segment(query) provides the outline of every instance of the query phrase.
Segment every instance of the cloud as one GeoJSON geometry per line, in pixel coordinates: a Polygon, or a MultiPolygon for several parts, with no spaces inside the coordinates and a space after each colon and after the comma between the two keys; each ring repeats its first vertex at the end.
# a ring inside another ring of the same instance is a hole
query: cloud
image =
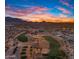
{"type": "Polygon", "coordinates": [[[69,14],[71,14],[71,12],[64,8],[60,7],[58,7],[58,10],[62,11],[62,13],[69,14]]]}
{"type": "MultiPolygon", "coordinates": [[[[38,13],[39,12],[43,12],[49,10],[48,8],[38,7],[37,6],[35,7],[32,6],[32,7],[21,9],[13,7],[7,6],[6,7],[6,14],[13,16],[17,17],[15,18],[20,18],[25,21],[39,22],[44,22],[42,21],[49,22],[73,22],[73,19],[71,18],[67,18],[66,15],[60,14],[59,16],[55,16],[46,12],[47,13],[38,13]],[[36,11],[37,13],[35,13],[36,11]]],[[[68,14],[71,13],[67,10],[63,8],[57,8],[60,10],[64,13],[68,14]]]]}
{"type": "Polygon", "coordinates": [[[69,3],[63,0],[58,0],[64,5],[69,6],[69,3]]]}
{"type": "Polygon", "coordinates": [[[64,5],[69,7],[73,9],[74,7],[71,5],[65,0],[59,0],[61,4],[62,3],[64,5]]]}
{"type": "Polygon", "coordinates": [[[34,22],[44,22],[42,21],[49,22],[56,22],[54,23],[63,22],[73,22],[73,18],[68,18],[64,16],[66,15],[61,15],[58,17],[54,16],[50,14],[34,14],[30,15],[26,17],[27,16],[20,17],[18,18],[24,19],[22,20],[29,21],[27,20],[34,22]],[[60,17],[61,16],[63,17],[60,17]]]}
{"type": "Polygon", "coordinates": [[[7,6],[6,7],[6,13],[13,16],[25,16],[33,13],[36,12],[40,13],[41,11],[41,13],[48,10],[47,8],[39,7],[35,6],[37,7],[32,7],[34,6],[27,8],[21,9],[13,7],[7,6]]]}
{"type": "Polygon", "coordinates": [[[59,17],[68,17],[68,16],[63,14],[59,14],[59,17]]]}

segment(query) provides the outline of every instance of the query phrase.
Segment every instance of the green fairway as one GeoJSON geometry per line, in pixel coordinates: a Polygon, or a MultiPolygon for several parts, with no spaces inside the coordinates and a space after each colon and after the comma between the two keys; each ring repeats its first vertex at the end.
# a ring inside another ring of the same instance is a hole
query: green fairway
{"type": "Polygon", "coordinates": [[[21,59],[27,59],[27,56],[21,56],[21,59]]]}
{"type": "Polygon", "coordinates": [[[17,39],[22,42],[27,42],[28,40],[27,36],[24,35],[26,34],[22,34],[18,36],[17,39]]]}
{"type": "Polygon", "coordinates": [[[26,54],[26,51],[20,53],[23,54],[21,55],[26,54]]]}
{"type": "Polygon", "coordinates": [[[24,47],[21,52],[21,59],[26,59],[27,58],[26,55],[26,49],[24,47]]]}
{"type": "Polygon", "coordinates": [[[49,42],[50,46],[50,50],[48,54],[48,58],[46,59],[65,59],[66,57],[66,56],[65,52],[59,49],[60,47],[60,45],[58,41],[54,40],[55,39],[50,36],[42,36],[49,42]]]}
{"type": "Polygon", "coordinates": [[[26,50],[27,49],[23,48],[21,54],[26,54],[26,50]]]}

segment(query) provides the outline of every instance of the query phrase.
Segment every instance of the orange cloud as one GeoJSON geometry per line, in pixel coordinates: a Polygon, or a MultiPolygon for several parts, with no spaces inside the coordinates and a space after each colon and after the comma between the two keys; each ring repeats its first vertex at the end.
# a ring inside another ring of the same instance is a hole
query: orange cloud
{"type": "Polygon", "coordinates": [[[59,17],[67,17],[67,15],[61,14],[59,14],[59,17]]]}
{"type": "MultiPolygon", "coordinates": [[[[52,14],[44,13],[40,13],[34,14],[34,12],[41,12],[49,10],[50,9],[39,7],[34,7],[22,9],[18,9],[16,8],[12,9],[12,8],[8,6],[7,8],[6,6],[6,14],[8,14],[14,16],[18,18],[20,18],[25,21],[39,22],[44,22],[42,21],[49,22],[73,22],[73,18],[67,18],[66,15],[60,14],[59,17],[53,16],[52,14]]],[[[64,13],[68,14],[71,13],[67,10],[63,8],[57,8],[60,10],[64,13]]]]}
{"type": "Polygon", "coordinates": [[[27,16],[19,17],[18,18],[24,19],[22,20],[29,21],[27,20],[34,22],[44,22],[42,21],[49,22],[57,22],[55,23],[60,22],[72,22],[73,24],[73,18],[61,17],[52,16],[51,14],[35,14],[27,16]]]}

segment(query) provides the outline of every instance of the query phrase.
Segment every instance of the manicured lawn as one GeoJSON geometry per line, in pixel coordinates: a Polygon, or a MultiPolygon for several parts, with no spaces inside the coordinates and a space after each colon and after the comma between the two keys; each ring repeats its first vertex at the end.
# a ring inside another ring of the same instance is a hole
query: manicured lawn
{"type": "Polygon", "coordinates": [[[59,42],[55,40],[53,40],[55,39],[50,36],[43,36],[49,43],[50,46],[50,50],[48,54],[48,58],[46,59],[62,59],[66,58],[66,55],[64,51],[60,50],[59,51],[60,46],[59,42]]]}
{"type": "Polygon", "coordinates": [[[26,48],[23,47],[21,53],[21,55],[25,55],[26,53],[26,48]]]}
{"type": "Polygon", "coordinates": [[[28,40],[27,36],[24,35],[26,34],[22,34],[18,36],[17,39],[22,42],[27,42],[28,40]]]}
{"type": "Polygon", "coordinates": [[[23,54],[21,55],[26,54],[26,51],[20,53],[23,54]]]}
{"type": "Polygon", "coordinates": [[[27,56],[21,56],[21,59],[27,59],[27,56]]]}

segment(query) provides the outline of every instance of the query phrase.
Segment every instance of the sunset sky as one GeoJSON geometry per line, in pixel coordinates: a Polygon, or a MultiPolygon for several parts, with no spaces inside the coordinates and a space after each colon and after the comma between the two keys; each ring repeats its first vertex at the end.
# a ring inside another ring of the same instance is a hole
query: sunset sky
{"type": "Polygon", "coordinates": [[[6,17],[9,16],[9,17],[20,18],[23,20],[27,21],[38,22],[46,21],[47,22],[73,22],[74,14],[74,0],[5,0],[6,2],[6,17]]]}

